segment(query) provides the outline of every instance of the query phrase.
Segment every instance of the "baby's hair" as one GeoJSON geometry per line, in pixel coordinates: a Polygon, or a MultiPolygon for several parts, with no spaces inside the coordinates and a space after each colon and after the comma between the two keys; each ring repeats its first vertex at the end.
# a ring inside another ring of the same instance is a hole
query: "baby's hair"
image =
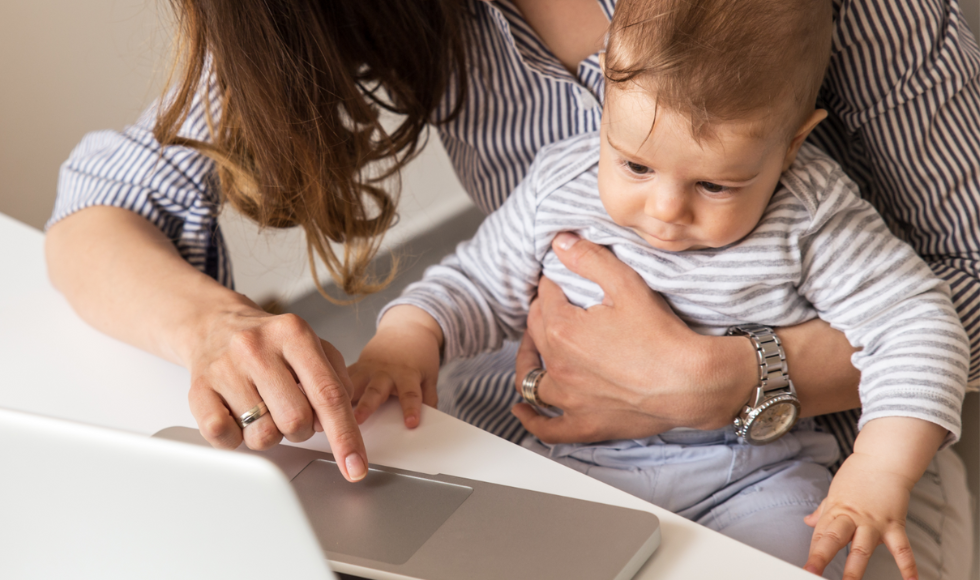
{"type": "Polygon", "coordinates": [[[632,82],[655,95],[657,106],[690,115],[693,136],[700,138],[710,132],[713,122],[735,120],[762,113],[777,117],[777,126],[794,132],[812,112],[830,57],[832,33],[832,0],[619,0],[611,26],[605,60],[605,74],[610,88],[625,86],[632,82]]]}

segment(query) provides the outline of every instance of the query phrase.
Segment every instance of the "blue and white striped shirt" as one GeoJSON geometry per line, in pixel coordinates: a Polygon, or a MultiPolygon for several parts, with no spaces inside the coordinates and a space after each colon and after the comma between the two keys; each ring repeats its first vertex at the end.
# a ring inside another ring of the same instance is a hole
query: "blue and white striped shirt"
{"type": "MultiPolygon", "coordinates": [[[[835,24],[832,61],[819,99],[830,115],[809,138],[839,162],[900,238],[910,243],[938,275],[950,284],[954,304],[971,339],[970,387],[980,386],[980,161],[980,53],[955,0],[834,0],[835,24]]],[[[573,76],[541,42],[510,0],[469,0],[476,22],[471,52],[484,68],[466,79],[470,94],[460,117],[437,128],[461,181],[478,206],[488,213],[499,207],[526,174],[536,153],[547,144],[599,129],[604,81],[595,54],[581,63],[573,76]]],[[[194,149],[158,146],[151,133],[155,111],[152,107],[136,124],[119,133],[101,132],[86,136],[61,169],[58,197],[50,224],[87,206],[110,205],[131,209],[158,225],[190,263],[228,286],[232,283],[231,269],[217,223],[219,204],[213,163],[194,149]]],[[[218,116],[217,90],[209,103],[196,101],[181,134],[209,141],[204,106],[218,116]]],[[[853,441],[852,422],[843,419],[830,425],[853,441]]],[[[608,17],[615,10],[615,0],[597,0],[608,17]]],[[[512,397],[511,384],[490,390],[512,397]]],[[[449,104],[436,112],[435,121],[447,115],[449,104]]]]}

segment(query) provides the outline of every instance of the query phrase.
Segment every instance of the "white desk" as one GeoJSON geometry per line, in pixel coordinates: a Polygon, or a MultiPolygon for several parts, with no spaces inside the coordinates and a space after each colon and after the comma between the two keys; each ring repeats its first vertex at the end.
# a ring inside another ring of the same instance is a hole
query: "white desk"
{"type": "MultiPolygon", "coordinates": [[[[196,426],[187,404],[188,374],[186,370],[107,337],[87,326],[48,282],[44,263],[42,234],[0,213],[0,273],[0,407],[29,412],[145,434],[173,425],[196,426]]],[[[688,580],[727,577],[737,568],[751,562],[753,578],[812,579],[812,575],[542,457],[432,409],[424,408],[421,427],[410,432],[403,427],[398,404],[389,404],[362,426],[370,462],[435,474],[442,473],[649,511],[660,517],[663,543],[635,578],[688,580]]],[[[329,452],[325,438],[320,433],[302,446],[329,452]]]]}

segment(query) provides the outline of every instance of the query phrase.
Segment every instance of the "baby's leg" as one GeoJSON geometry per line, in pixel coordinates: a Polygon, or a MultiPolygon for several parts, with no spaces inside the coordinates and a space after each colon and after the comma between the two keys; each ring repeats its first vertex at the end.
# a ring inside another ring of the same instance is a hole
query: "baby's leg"
{"type": "MultiPolygon", "coordinates": [[[[831,477],[829,471],[823,466],[811,462],[789,461],[759,471],[742,481],[733,484],[718,492],[713,499],[717,502],[694,521],[732,538],[798,566],[806,562],[813,530],[803,522],[804,517],[816,509],[827,493],[831,477]]],[[[825,571],[823,578],[842,578],[847,550],[841,550],[825,571]]]]}
{"type": "MultiPolygon", "coordinates": [[[[831,477],[824,465],[832,463],[838,456],[837,443],[831,435],[812,431],[812,422],[804,422],[801,428],[771,444],[760,447],[738,444],[731,428],[714,431],[673,431],[642,441],[616,441],[593,445],[546,445],[532,437],[525,438],[522,445],[568,466],[800,567],[806,562],[813,530],[802,521],[826,497],[831,477]]],[[[826,578],[841,578],[846,554],[841,553],[827,568],[826,578]]]]}

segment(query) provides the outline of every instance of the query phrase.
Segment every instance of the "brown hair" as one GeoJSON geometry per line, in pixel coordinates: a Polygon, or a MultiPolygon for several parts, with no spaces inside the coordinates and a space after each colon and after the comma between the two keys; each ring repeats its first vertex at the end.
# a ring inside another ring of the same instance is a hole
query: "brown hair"
{"type": "MultiPolygon", "coordinates": [[[[453,81],[466,73],[465,33],[469,22],[462,2],[452,0],[171,0],[179,29],[174,71],[153,133],[161,144],[191,146],[215,160],[222,199],[263,226],[284,227],[300,226],[305,230],[310,267],[318,290],[329,299],[316,274],[315,256],[319,256],[338,285],[349,295],[360,296],[383,288],[395,271],[379,282],[368,274],[369,263],[379,249],[381,235],[393,224],[398,194],[383,187],[419,150],[429,120],[453,81]],[[206,79],[213,74],[220,94],[221,111],[217,122],[208,115],[211,144],[178,135],[198,92],[208,102],[206,79]],[[402,116],[398,127],[386,132],[378,120],[382,108],[402,116]],[[344,244],[341,256],[330,243],[344,244]]],[[[467,83],[457,83],[456,102],[445,119],[457,116],[467,83]]]]}
{"type": "Polygon", "coordinates": [[[605,74],[611,86],[636,81],[656,95],[657,105],[690,114],[693,135],[698,136],[709,130],[712,121],[737,119],[760,110],[777,110],[782,115],[782,104],[791,99],[791,118],[780,120],[793,123],[792,132],[813,112],[818,92],[830,58],[832,34],[832,6],[830,0],[620,0],[611,24],[605,63],[605,74]]]}

